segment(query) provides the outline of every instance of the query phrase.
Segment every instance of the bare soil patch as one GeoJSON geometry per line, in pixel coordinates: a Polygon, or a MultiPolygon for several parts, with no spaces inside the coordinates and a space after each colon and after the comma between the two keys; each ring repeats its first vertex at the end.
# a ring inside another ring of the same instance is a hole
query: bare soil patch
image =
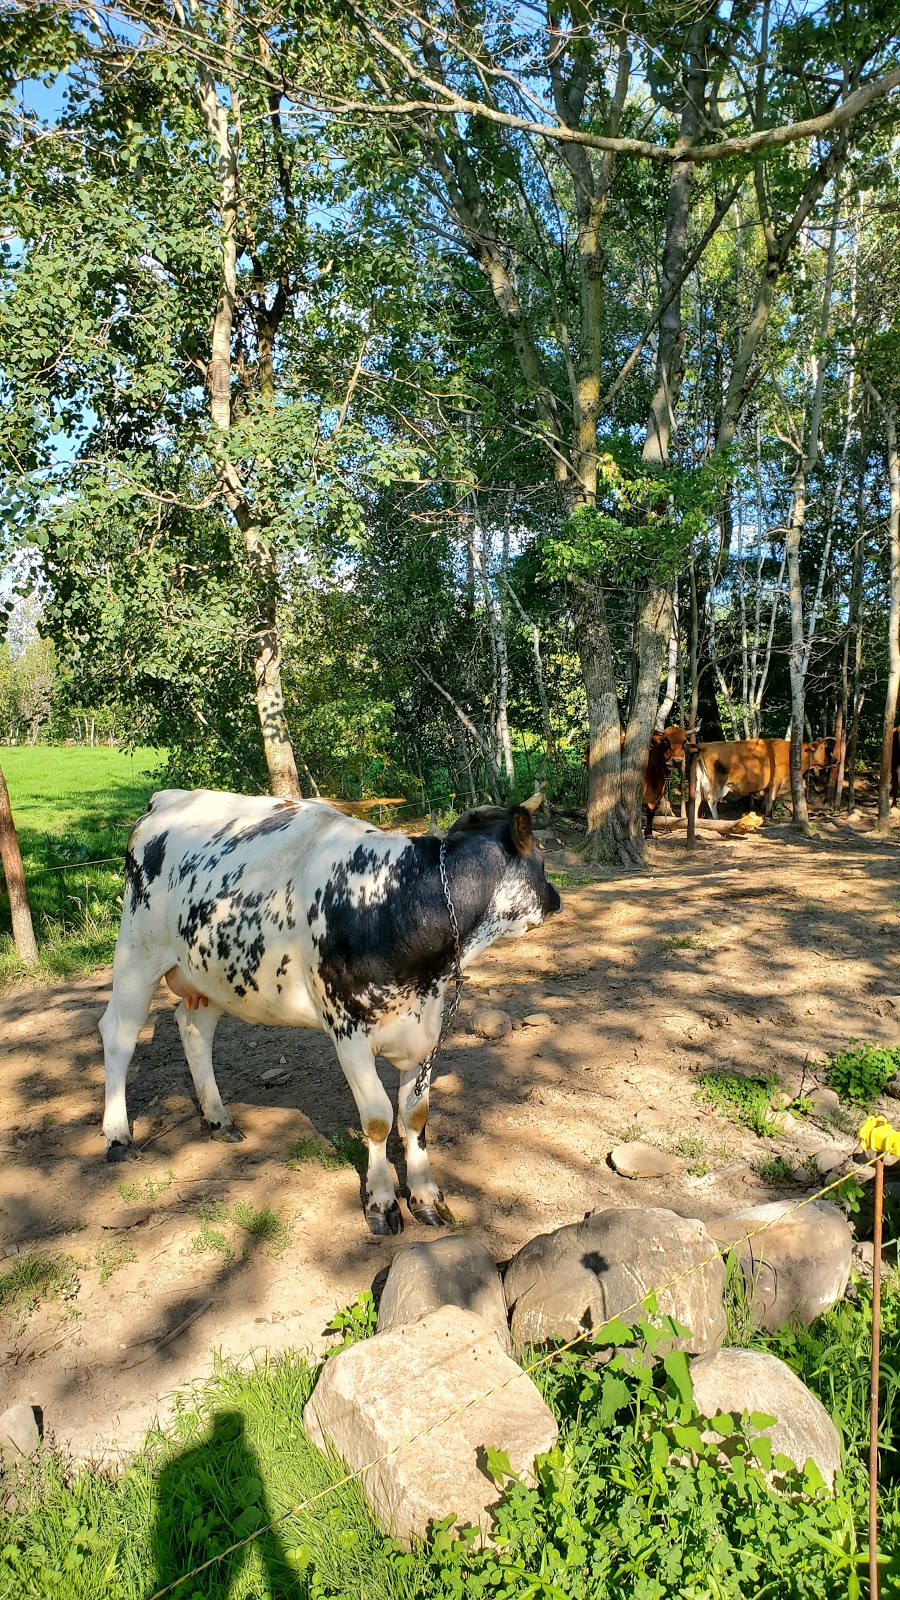
{"type": "MultiPolygon", "coordinates": [[[[429,1136],[433,1165],[454,1213],[502,1261],[534,1234],[574,1220],[598,1205],[666,1204],[685,1215],[707,1216],[780,1195],[756,1170],[765,1157],[780,1153],[790,1167],[826,1146],[851,1148],[849,1132],[804,1118],[782,1136],[760,1140],[696,1099],[696,1073],[711,1067],[776,1075],[793,1095],[813,1062],[852,1038],[896,1045],[900,1036],[900,840],[880,840],[862,819],[855,824],[822,821],[818,837],[801,842],[784,826],[730,838],[703,831],[695,856],[686,855],[683,833],[658,839],[647,874],[597,873],[592,882],[562,887],[564,914],[522,942],[497,946],[477,963],[435,1080],[429,1136]],[[681,1169],[664,1179],[631,1181],[614,1173],[606,1159],[613,1146],[638,1135],[684,1154],[681,1169]],[[506,1008],[516,1025],[495,1044],[477,1037],[471,1019],[486,1006],[506,1008]],[[551,1019],[532,1027],[522,1019],[538,1011],[551,1019]]],[[[108,1460],[133,1448],[176,1387],[206,1376],[217,1352],[234,1357],[291,1347],[321,1349],[333,1311],[369,1285],[404,1240],[374,1240],[364,1228],[358,1173],[305,1160],[293,1171],[285,1160],[292,1142],[352,1129],[356,1110],[326,1036],[222,1020],[216,1039],[217,1079],[248,1140],[230,1148],[203,1139],[168,995],[161,988],[135,1058],[130,1099],[142,1160],[119,1168],[105,1165],[101,1135],[102,1061],[97,1025],[110,983],[107,968],[86,981],[17,990],[0,998],[0,1271],[12,1266],[33,1242],[74,1257],[78,1291],[0,1324],[0,1410],[18,1399],[43,1407],[47,1435],[76,1455],[108,1460]],[[284,1248],[215,1218],[242,1201],[280,1213],[289,1230],[284,1248]],[[219,1234],[231,1257],[209,1240],[219,1234]]],[[[554,827],[546,840],[549,870],[584,877],[574,829],[554,827]]],[[[407,1239],[426,1235],[404,1210],[407,1239]]],[[[383,1078],[393,1097],[397,1074],[384,1062],[383,1078]]],[[[402,1149],[391,1150],[402,1179],[402,1149]]]]}

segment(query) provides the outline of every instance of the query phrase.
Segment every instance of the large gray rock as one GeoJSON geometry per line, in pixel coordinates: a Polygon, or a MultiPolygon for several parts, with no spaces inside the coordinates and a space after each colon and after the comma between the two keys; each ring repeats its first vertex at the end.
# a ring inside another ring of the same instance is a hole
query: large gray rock
{"type": "Polygon", "coordinates": [[[569,1340],[616,1316],[631,1324],[641,1316],[640,1302],[656,1291],[659,1314],[672,1316],[692,1331],[690,1339],[675,1342],[696,1354],[719,1348],[726,1332],[723,1298],[725,1274],[722,1260],[707,1260],[716,1253],[716,1245],[701,1222],[680,1217],[665,1208],[610,1208],[592,1212],[584,1221],[535,1238],[516,1255],[505,1272],[504,1285],[514,1343],[519,1346],[551,1340],[569,1340]]]}
{"type": "Polygon", "coordinates": [[[506,1306],[501,1279],[493,1258],[482,1243],[466,1235],[451,1235],[434,1241],[412,1243],[402,1248],[394,1257],[381,1298],[377,1327],[378,1333],[384,1333],[416,1320],[443,1305],[455,1305],[474,1312],[493,1328],[503,1349],[508,1353],[510,1348],[506,1306]]]}
{"type": "Polygon", "coordinates": [[[734,1245],[751,1300],[752,1311],[761,1326],[770,1331],[792,1324],[805,1326],[838,1301],[845,1293],[851,1269],[852,1233],[847,1220],[833,1204],[817,1200],[795,1210],[796,1202],[778,1202],[743,1208],[706,1224],[715,1241],[723,1245],[734,1245]]]}
{"type": "Polygon", "coordinates": [[[532,1480],[535,1457],[554,1447],[557,1423],[532,1382],[499,1347],[494,1330],[472,1312],[445,1305],[420,1320],[355,1344],[326,1361],[304,1413],[304,1426],[310,1439],[322,1449],[330,1448],[353,1471],[375,1461],[359,1482],[381,1525],[403,1541],[426,1536],[431,1522],[453,1513],[457,1525],[478,1527],[483,1537],[489,1531],[490,1511],[501,1495],[482,1465],[487,1447],[506,1451],[513,1471],[532,1480]]]}
{"type": "Polygon", "coordinates": [[[512,1020],[508,1013],[498,1008],[489,1008],[479,1011],[473,1018],[473,1027],[475,1032],[489,1040],[498,1040],[506,1036],[512,1030],[512,1020]]]}
{"type": "Polygon", "coordinates": [[[11,1406],[0,1415],[0,1457],[10,1463],[19,1456],[29,1457],[35,1453],[41,1443],[41,1433],[37,1416],[33,1407],[23,1402],[11,1406]]]}
{"type": "Polygon", "coordinates": [[[822,1404],[784,1363],[769,1353],[731,1348],[694,1359],[690,1368],[697,1408],[701,1415],[710,1419],[726,1413],[737,1423],[745,1413],[760,1412],[777,1419],[771,1427],[761,1430],[748,1426],[750,1437],[762,1433],[771,1440],[773,1455],[786,1455],[801,1471],[811,1457],[830,1488],[840,1464],[840,1439],[836,1428],[822,1404]]]}

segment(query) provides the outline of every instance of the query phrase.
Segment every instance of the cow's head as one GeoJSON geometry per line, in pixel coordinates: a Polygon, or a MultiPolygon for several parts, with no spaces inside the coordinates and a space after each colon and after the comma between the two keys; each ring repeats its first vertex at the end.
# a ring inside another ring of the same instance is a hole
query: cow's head
{"type": "Polygon", "coordinates": [[[507,809],[500,807],[481,807],[466,813],[454,821],[447,833],[448,840],[461,835],[479,835],[500,846],[506,859],[505,868],[492,900],[489,915],[500,920],[504,934],[514,938],[561,910],[561,900],[556,888],[547,881],[542,852],[534,837],[532,811],[537,804],[530,802],[507,809]]]}
{"type": "Polygon", "coordinates": [[[685,760],[686,746],[689,742],[688,734],[684,728],[676,725],[669,725],[663,731],[663,736],[668,742],[671,753],[672,761],[680,763],[685,760]]]}
{"type": "Polygon", "coordinates": [[[823,735],[815,740],[805,743],[803,747],[803,754],[806,761],[806,770],[823,771],[829,767],[828,741],[823,735]]]}

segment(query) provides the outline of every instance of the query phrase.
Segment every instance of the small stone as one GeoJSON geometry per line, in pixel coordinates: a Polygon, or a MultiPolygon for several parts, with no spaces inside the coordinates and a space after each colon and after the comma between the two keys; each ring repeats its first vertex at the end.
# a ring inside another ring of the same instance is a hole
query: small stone
{"type": "Polygon", "coordinates": [[[360,1479],[360,1487],[383,1526],[403,1542],[426,1537],[433,1522],[450,1514],[458,1525],[478,1528],[481,1543],[489,1532],[490,1511],[502,1494],[483,1469],[484,1446],[506,1451],[513,1473],[532,1483],[535,1457],[554,1448],[558,1424],[533,1383],[498,1346],[494,1330],[474,1313],[447,1304],[412,1323],[355,1344],[331,1357],[325,1364],[303,1414],[304,1428],[313,1443],[338,1455],[352,1472],[374,1462],[360,1479]]]}
{"type": "Polygon", "coordinates": [[[501,1279],[492,1256],[480,1241],[459,1233],[433,1241],[411,1243],[394,1256],[381,1297],[377,1328],[378,1334],[388,1332],[420,1318],[443,1305],[456,1305],[481,1317],[493,1328],[502,1348],[508,1353],[510,1348],[506,1306],[501,1279]]]}
{"type": "Polygon", "coordinates": [[[799,1166],[793,1169],[791,1176],[793,1181],[802,1186],[808,1186],[810,1181],[810,1175],[806,1166],[799,1166]]]}
{"type": "Polygon", "coordinates": [[[545,1012],[534,1012],[527,1015],[522,1019],[525,1026],[532,1027],[537,1027],[550,1025],[552,1021],[550,1014],[545,1012]]]}
{"type": "Polygon", "coordinates": [[[841,1465],[840,1440],[836,1427],[821,1403],[783,1361],[765,1352],[731,1348],[695,1358],[690,1367],[697,1410],[706,1418],[730,1415],[737,1425],[744,1413],[759,1412],[777,1419],[771,1427],[760,1431],[748,1424],[748,1435],[763,1434],[771,1440],[773,1456],[785,1455],[801,1472],[811,1457],[830,1488],[841,1465]]]}
{"type": "Polygon", "coordinates": [[[639,1112],[634,1121],[653,1131],[661,1131],[668,1126],[669,1119],[666,1113],[655,1108],[649,1107],[639,1112]]]}
{"type": "Polygon", "coordinates": [[[900,1013],[900,994],[891,994],[880,997],[895,1012],[900,1013]]]}
{"type": "Polygon", "coordinates": [[[279,1065],[284,1068],[287,1065],[285,1056],[281,1055],[279,1058],[279,1065]]]}
{"type": "Polygon", "coordinates": [[[684,1161],[642,1141],[633,1141],[615,1147],[610,1154],[611,1163],[619,1174],[632,1179],[664,1177],[683,1170],[684,1161]]]}
{"type": "Polygon", "coordinates": [[[506,1036],[512,1030],[512,1020],[507,1013],[499,1009],[486,1009],[476,1014],[473,1020],[473,1027],[476,1033],[489,1040],[498,1040],[506,1036]]]}
{"type": "Polygon", "coordinates": [[[833,1089],[826,1087],[817,1087],[806,1097],[811,1106],[820,1114],[827,1115],[837,1112],[840,1108],[840,1097],[833,1089]]]}
{"type": "Polygon", "coordinates": [[[845,1159],[845,1154],[840,1150],[833,1148],[824,1148],[814,1153],[812,1158],[820,1174],[826,1176],[842,1164],[845,1159]]]}
{"type": "Polygon", "coordinates": [[[125,1231],[145,1222],[151,1216],[152,1211],[150,1207],[123,1205],[110,1208],[96,1218],[100,1227],[106,1230],[117,1231],[125,1231]]]}
{"type": "Polygon", "coordinates": [[[779,1111],[784,1111],[791,1105],[793,1097],[786,1090],[780,1090],[773,1094],[771,1098],[771,1105],[774,1110],[779,1111]]]}
{"type": "Polygon", "coordinates": [[[264,1072],[260,1076],[260,1082],[269,1085],[281,1082],[286,1080],[289,1075],[280,1068],[271,1068],[264,1072]]]}
{"type": "Polygon", "coordinates": [[[0,1455],[10,1463],[18,1456],[30,1457],[35,1453],[41,1443],[41,1427],[39,1421],[39,1415],[32,1406],[22,1402],[9,1407],[0,1417],[0,1455]]]}
{"type": "Polygon", "coordinates": [[[900,1099],[900,1073],[886,1084],[884,1092],[889,1096],[900,1099]]]}

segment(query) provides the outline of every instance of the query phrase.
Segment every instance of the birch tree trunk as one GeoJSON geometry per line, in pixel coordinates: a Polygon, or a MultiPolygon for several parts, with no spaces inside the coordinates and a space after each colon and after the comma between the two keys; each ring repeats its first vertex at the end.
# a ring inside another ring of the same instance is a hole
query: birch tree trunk
{"type": "Polygon", "coordinates": [[[900,692],[900,455],[898,449],[896,412],[893,406],[882,401],[870,384],[869,389],[876,397],[884,419],[886,439],[886,456],[890,501],[888,536],[889,557],[888,669],[883,724],[883,737],[880,772],[877,828],[880,833],[889,833],[891,802],[890,791],[893,738],[900,692]]]}
{"type": "MultiPolygon", "coordinates": [[[[198,96],[207,126],[218,152],[222,251],[220,292],[213,320],[208,382],[211,421],[222,438],[222,483],[224,496],[244,539],[256,609],[253,637],[254,695],[272,794],[294,799],[302,796],[285,710],[282,682],[282,654],[277,612],[279,586],[275,553],[260,517],[244,486],[238,467],[229,459],[227,438],[232,422],[231,386],[233,333],[237,294],[238,148],[229,113],[209,72],[202,66],[198,70],[198,96]]],[[[233,0],[226,0],[226,22],[229,40],[233,33],[233,0]]],[[[230,113],[235,116],[240,102],[232,86],[230,113]]],[[[271,380],[271,338],[267,368],[271,380]]],[[[263,354],[268,343],[262,340],[263,354]]]]}
{"type": "MultiPolygon", "coordinates": [[[[794,824],[804,835],[809,833],[809,816],[802,771],[802,752],[805,718],[805,681],[812,641],[813,621],[808,646],[805,636],[800,551],[806,513],[808,476],[818,462],[820,427],[826,369],[826,359],[820,348],[812,354],[811,364],[814,386],[808,435],[794,475],[791,510],[786,542],[791,628],[791,647],[789,660],[792,713],[790,771],[794,824]]],[[[841,205],[841,189],[836,185],[818,331],[819,347],[823,345],[828,333],[841,205]]]]}

